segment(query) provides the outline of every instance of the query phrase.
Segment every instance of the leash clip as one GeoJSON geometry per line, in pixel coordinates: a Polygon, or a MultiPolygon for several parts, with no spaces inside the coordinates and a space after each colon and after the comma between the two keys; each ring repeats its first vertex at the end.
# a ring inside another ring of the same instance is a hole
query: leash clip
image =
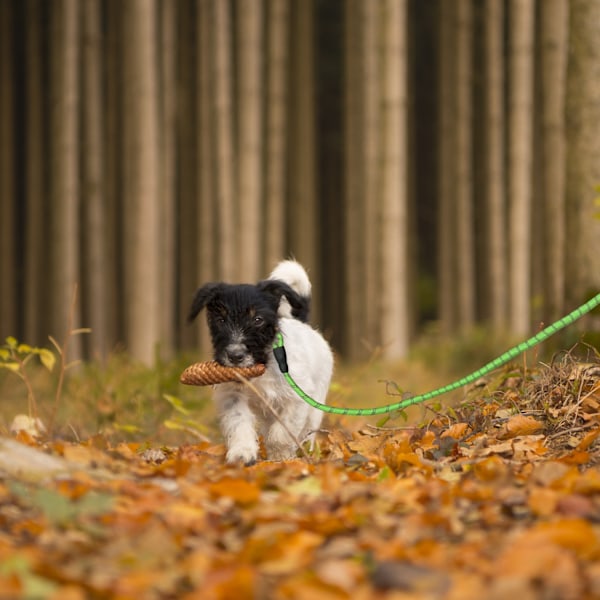
{"type": "Polygon", "coordinates": [[[277,335],[277,340],[273,347],[273,353],[276,360],[278,364],[279,368],[282,373],[288,373],[288,368],[286,351],[283,342],[283,336],[279,331],[277,335]]]}

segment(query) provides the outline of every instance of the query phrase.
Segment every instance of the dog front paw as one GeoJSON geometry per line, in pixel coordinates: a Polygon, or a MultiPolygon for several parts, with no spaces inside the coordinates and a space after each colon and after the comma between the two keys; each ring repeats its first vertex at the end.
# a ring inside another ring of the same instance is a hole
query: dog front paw
{"type": "Polygon", "coordinates": [[[226,462],[231,465],[238,465],[242,464],[245,466],[252,466],[257,462],[258,454],[258,448],[244,447],[232,447],[228,449],[226,456],[226,462]]]}

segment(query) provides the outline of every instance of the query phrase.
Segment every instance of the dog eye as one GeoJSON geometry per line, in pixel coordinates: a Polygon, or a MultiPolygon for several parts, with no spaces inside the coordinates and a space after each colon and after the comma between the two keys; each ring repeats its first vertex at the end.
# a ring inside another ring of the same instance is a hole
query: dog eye
{"type": "Polygon", "coordinates": [[[262,316],[258,315],[256,316],[255,316],[253,321],[255,326],[260,326],[264,323],[264,319],[262,316]]]}

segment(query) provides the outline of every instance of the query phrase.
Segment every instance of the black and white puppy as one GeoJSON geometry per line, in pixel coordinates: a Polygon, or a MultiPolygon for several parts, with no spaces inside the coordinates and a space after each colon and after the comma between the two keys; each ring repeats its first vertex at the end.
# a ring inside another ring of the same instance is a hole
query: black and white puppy
{"type": "Polygon", "coordinates": [[[258,436],[262,435],[269,460],[284,460],[296,456],[297,441],[314,443],[314,436],[320,425],[323,413],[304,402],[286,382],[273,355],[272,346],[278,331],[283,335],[290,375],[305,392],[320,403],[325,402],[333,370],[333,357],[330,347],[321,334],[307,323],[310,304],[311,285],[307,273],[299,263],[290,260],[280,262],[267,279],[255,285],[245,284],[209,283],[198,289],[194,297],[188,318],[190,322],[205,308],[216,361],[225,366],[251,366],[259,362],[267,366],[265,373],[251,382],[263,400],[248,386],[240,383],[216,384],[214,396],[227,449],[227,463],[242,463],[249,465],[257,461],[259,450],[258,436]],[[264,404],[265,400],[279,416],[277,420],[264,404]]]}

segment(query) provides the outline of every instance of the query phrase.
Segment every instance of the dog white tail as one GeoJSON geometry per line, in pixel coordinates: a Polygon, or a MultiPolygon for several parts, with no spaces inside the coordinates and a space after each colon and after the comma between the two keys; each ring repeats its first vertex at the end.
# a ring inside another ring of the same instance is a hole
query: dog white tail
{"type": "MultiPolygon", "coordinates": [[[[303,298],[307,301],[307,309],[308,307],[311,295],[311,284],[307,272],[301,264],[293,260],[283,260],[273,270],[269,276],[269,279],[275,279],[283,282],[287,284],[303,298]]],[[[278,312],[279,316],[293,318],[292,310],[290,305],[286,299],[282,297],[278,312]]]]}

